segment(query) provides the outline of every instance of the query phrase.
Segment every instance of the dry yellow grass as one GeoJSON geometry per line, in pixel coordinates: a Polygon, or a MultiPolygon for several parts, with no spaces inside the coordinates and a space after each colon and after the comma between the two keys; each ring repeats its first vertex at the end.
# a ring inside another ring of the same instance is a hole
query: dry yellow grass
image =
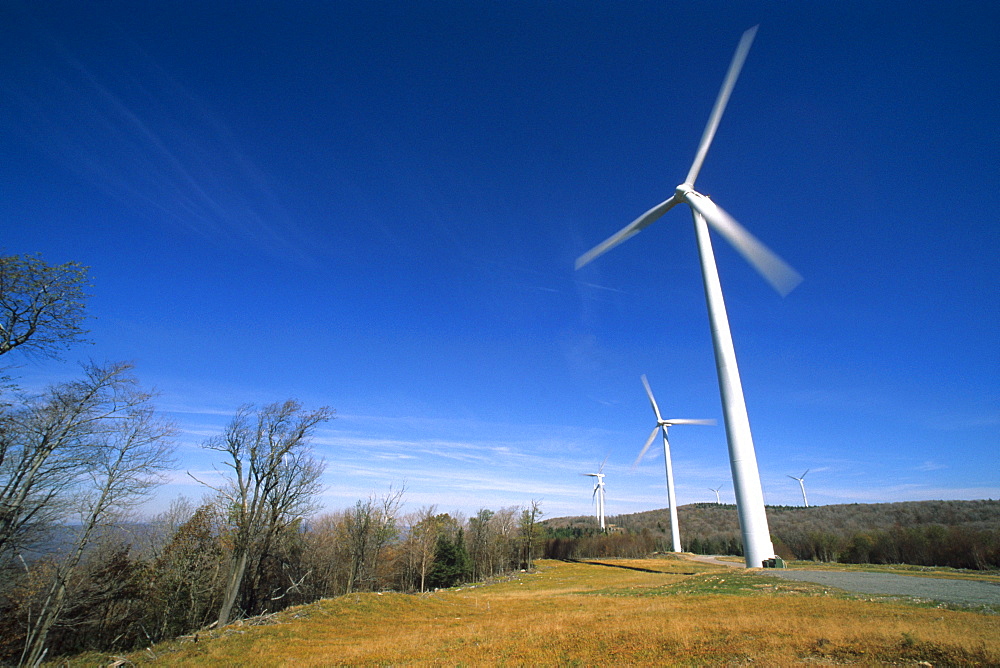
{"type": "MultiPolygon", "coordinates": [[[[919,664],[1000,665],[1000,617],[995,615],[826,595],[817,587],[680,560],[650,560],[603,560],[587,563],[539,562],[540,571],[508,582],[421,595],[379,594],[350,595],[284,611],[271,626],[235,625],[194,642],[177,640],[128,657],[135,663],[212,666],[451,665],[739,665],[752,662],[759,665],[919,664]]],[[[79,660],[94,666],[94,655],[79,660]]]]}

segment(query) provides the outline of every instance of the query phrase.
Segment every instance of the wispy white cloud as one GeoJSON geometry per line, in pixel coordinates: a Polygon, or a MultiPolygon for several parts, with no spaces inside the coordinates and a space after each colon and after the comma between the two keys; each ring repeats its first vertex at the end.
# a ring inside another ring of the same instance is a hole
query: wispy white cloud
{"type": "MultiPolygon", "coordinates": [[[[667,507],[664,474],[659,447],[632,471],[631,460],[642,445],[629,433],[556,424],[515,424],[469,417],[384,415],[359,413],[338,414],[338,419],[320,427],[313,441],[315,453],[328,463],[321,501],[329,511],[350,506],[354,501],[406,483],[405,508],[436,504],[451,512],[473,513],[480,508],[523,505],[532,499],[541,499],[547,516],[591,514],[591,481],[579,476],[598,465],[608,445],[627,441],[635,446],[626,453],[613,444],[614,455],[607,464],[608,513],[615,514],[667,507]]],[[[881,462],[888,469],[912,471],[914,478],[873,486],[869,473],[874,464],[866,459],[800,453],[799,464],[781,459],[779,471],[771,461],[761,469],[766,502],[777,505],[801,504],[799,486],[784,475],[808,467],[807,488],[812,504],[895,501],[916,498],[967,498],[968,488],[953,490],[920,476],[944,469],[936,460],[881,462]]],[[[705,450],[685,437],[684,446],[673,453],[679,504],[715,501],[710,488],[722,487],[723,502],[733,503],[731,472],[719,434],[712,436],[714,457],[707,460],[705,450]]],[[[231,411],[213,408],[210,397],[202,409],[196,395],[168,404],[182,425],[193,472],[209,482],[221,480],[212,463],[213,453],[199,450],[201,440],[216,433],[231,415],[231,411]]],[[[184,476],[172,478],[164,497],[205,493],[184,476]]]]}
{"type": "Polygon", "coordinates": [[[630,294],[629,292],[621,289],[578,280],[576,284],[585,288],[607,292],[622,294],[630,294]]]}
{"type": "Polygon", "coordinates": [[[19,137],[129,207],[144,210],[146,216],[186,228],[210,238],[237,239],[305,260],[300,232],[263,171],[242,150],[218,115],[162,68],[149,59],[141,47],[109,24],[100,38],[114,43],[120,59],[132,65],[113,74],[101,71],[48,32],[39,28],[35,35],[38,58],[16,70],[9,70],[1,88],[7,101],[0,123],[16,130],[19,137]]]}
{"type": "Polygon", "coordinates": [[[940,431],[953,432],[989,428],[994,428],[1000,426],[1000,414],[990,412],[976,415],[937,415],[926,420],[926,425],[930,428],[940,431]]]}

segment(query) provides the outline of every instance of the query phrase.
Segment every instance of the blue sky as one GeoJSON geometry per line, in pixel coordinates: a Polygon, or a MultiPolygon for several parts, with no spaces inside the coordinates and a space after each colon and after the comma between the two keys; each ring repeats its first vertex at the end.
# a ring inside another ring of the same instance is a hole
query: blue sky
{"type": "MultiPolygon", "coordinates": [[[[289,399],[338,410],[314,443],[329,465],[323,502],[331,511],[405,483],[407,505],[468,513],[540,500],[547,517],[592,513],[590,473],[606,459],[608,514],[666,507],[661,456],[629,469],[654,421],[639,378],[645,372],[667,417],[722,418],[690,214],[680,208],[578,272],[573,259],[670,194],[686,173],[741,32],[759,22],[759,31],[697,185],[806,277],[794,292],[782,299],[718,236],[715,242],[767,503],[798,504],[803,470],[811,504],[1000,497],[1000,253],[1000,84],[999,10],[995,3],[821,2],[817,3],[303,2],[6,2],[0,10],[0,220],[3,250],[91,266],[91,345],[72,350],[64,363],[19,359],[22,383],[34,387],[75,374],[78,360],[133,360],[142,383],[160,391],[159,406],[181,425],[178,471],[159,499],[203,495],[184,473],[208,477],[219,463],[199,447],[244,403],[289,399]]],[[[678,503],[733,499],[723,426],[671,430],[678,503]]]]}

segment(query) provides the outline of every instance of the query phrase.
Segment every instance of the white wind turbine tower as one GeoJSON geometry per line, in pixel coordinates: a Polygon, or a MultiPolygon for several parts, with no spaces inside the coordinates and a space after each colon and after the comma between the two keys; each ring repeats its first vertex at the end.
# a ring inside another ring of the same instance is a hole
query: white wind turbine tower
{"type": "Polygon", "coordinates": [[[645,454],[656,437],[658,432],[662,431],[667,486],[671,523],[672,545],[672,551],[678,553],[682,551],[681,546],[671,458],[668,439],[668,428],[673,425],[687,424],[692,425],[715,425],[715,420],[707,419],[662,419],[646,376],[642,374],[641,378],[655,415],[657,423],[633,465],[637,465],[645,454]]]}
{"type": "Polygon", "coordinates": [[[719,488],[708,488],[712,491],[715,492],[717,499],[717,505],[721,505],[721,501],[719,493],[721,489],[721,485],[719,488]]]}
{"type": "Polygon", "coordinates": [[[737,506],[747,567],[760,567],[763,561],[775,555],[770,538],[756,458],[726,310],[709,233],[709,225],[740,252],[780,294],[785,295],[801,281],[801,276],[706,196],[694,190],[694,184],[757,30],[756,26],[744,33],[732,61],[702,137],[694,161],[684,182],[678,186],[671,197],[650,209],[624,228],[577,259],[577,269],[634,235],[658,219],[677,204],[686,203],[692,210],[710,322],[737,506]]]}
{"type": "Polygon", "coordinates": [[[601,531],[605,531],[606,527],[605,518],[605,490],[603,469],[607,459],[600,466],[598,473],[594,473],[580,474],[582,475],[596,478],[593,493],[593,497],[601,531]]]}
{"type": "Polygon", "coordinates": [[[801,477],[797,477],[789,475],[787,476],[799,482],[802,493],[804,506],[809,507],[807,499],[806,492],[804,484],[804,479],[805,475],[809,472],[808,468],[802,475],[801,477]]]}

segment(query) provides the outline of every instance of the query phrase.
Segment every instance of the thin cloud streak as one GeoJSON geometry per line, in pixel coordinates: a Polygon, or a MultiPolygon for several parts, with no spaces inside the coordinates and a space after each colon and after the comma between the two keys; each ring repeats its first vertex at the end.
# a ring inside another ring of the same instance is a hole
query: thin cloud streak
{"type": "Polygon", "coordinates": [[[8,77],[3,89],[9,105],[4,123],[63,167],[87,179],[112,196],[145,211],[148,216],[179,224],[208,238],[234,238],[305,259],[300,233],[258,167],[237,146],[230,132],[208,106],[149,59],[141,48],[109,26],[105,27],[121,53],[140,69],[141,79],[121,76],[113,82],[99,75],[46,30],[37,30],[37,38],[48,46],[47,57],[8,77]],[[187,128],[199,128],[199,135],[187,128]]]}

